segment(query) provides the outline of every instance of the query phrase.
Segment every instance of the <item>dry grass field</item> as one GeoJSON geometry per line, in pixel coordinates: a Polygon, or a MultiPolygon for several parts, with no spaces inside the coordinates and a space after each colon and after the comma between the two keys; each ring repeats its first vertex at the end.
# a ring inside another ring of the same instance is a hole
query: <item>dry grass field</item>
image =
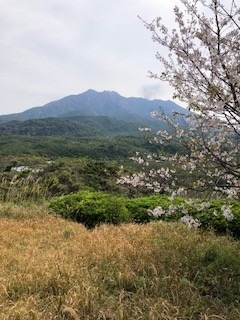
{"type": "Polygon", "coordinates": [[[156,222],[146,225],[138,225],[128,224],[120,226],[103,225],[91,231],[76,223],[67,221],[49,214],[46,208],[42,207],[31,208],[4,204],[0,206],[0,320],[56,319],[123,320],[175,320],[185,319],[208,320],[236,320],[240,318],[240,243],[225,237],[219,237],[189,229],[181,224],[156,222]]]}

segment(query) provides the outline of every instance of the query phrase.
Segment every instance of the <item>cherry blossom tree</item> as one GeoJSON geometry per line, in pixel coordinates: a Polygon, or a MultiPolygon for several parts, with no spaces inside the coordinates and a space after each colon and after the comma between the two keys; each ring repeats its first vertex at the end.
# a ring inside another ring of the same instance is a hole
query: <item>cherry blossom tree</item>
{"type": "MultiPolygon", "coordinates": [[[[184,115],[174,111],[172,117],[167,117],[160,109],[152,112],[152,117],[164,119],[171,130],[160,130],[150,139],[151,143],[167,144],[172,141],[179,145],[179,150],[185,150],[174,155],[163,154],[157,155],[137,155],[131,158],[142,166],[142,172],[131,175],[120,177],[118,183],[144,187],[158,193],[169,193],[171,199],[190,190],[194,190],[209,195],[223,194],[229,198],[239,198],[240,190],[240,8],[234,0],[228,0],[228,5],[223,4],[223,0],[180,0],[186,9],[182,12],[177,5],[174,9],[176,28],[170,31],[163,24],[161,18],[157,18],[149,24],[141,19],[152,34],[152,38],[160,47],[168,50],[168,56],[164,55],[165,50],[159,50],[156,56],[165,71],[158,73],[150,73],[151,77],[162,81],[166,81],[174,88],[174,97],[186,103],[190,113],[184,115]],[[155,161],[158,162],[158,166],[154,165],[155,161]],[[161,166],[159,162],[165,164],[161,166]]],[[[180,209],[182,216],[181,220],[190,227],[199,227],[202,223],[197,219],[192,218],[189,212],[194,208],[198,211],[208,212],[210,202],[200,202],[185,199],[185,204],[178,207],[171,205],[167,210],[160,207],[150,210],[149,214],[161,219],[164,214],[168,216],[180,209]]],[[[214,217],[223,216],[228,222],[233,220],[232,206],[226,200],[219,213],[214,211],[214,217]]],[[[141,131],[148,131],[145,127],[141,131]]]]}
{"type": "MultiPolygon", "coordinates": [[[[221,0],[180,0],[185,9],[181,10],[176,5],[174,9],[176,28],[170,31],[164,25],[161,18],[157,18],[151,23],[143,21],[146,27],[151,32],[153,41],[160,45],[160,49],[155,56],[165,71],[158,73],[149,72],[151,77],[162,81],[166,81],[174,88],[174,97],[187,104],[187,108],[192,111],[186,116],[175,113],[173,118],[168,118],[162,113],[158,111],[152,113],[153,117],[163,118],[172,128],[171,133],[159,130],[153,141],[162,143],[174,140],[185,147],[186,153],[182,155],[177,154],[167,159],[184,169],[189,175],[198,173],[198,178],[191,185],[185,186],[200,191],[224,192],[229,197],[238,197],[240,189],[240,8],[234,0],[228,0],[226,4],[221,0]],[[179,117],[184,117],[185,125],[179,126],[179,117]],[[168,49],[168,55],[160,54],[168,49]]],[[[173,178],[169,179],[170,170],[166,179],[171,182],[172,186],[176,186],[177,182],[173,178]]]]}

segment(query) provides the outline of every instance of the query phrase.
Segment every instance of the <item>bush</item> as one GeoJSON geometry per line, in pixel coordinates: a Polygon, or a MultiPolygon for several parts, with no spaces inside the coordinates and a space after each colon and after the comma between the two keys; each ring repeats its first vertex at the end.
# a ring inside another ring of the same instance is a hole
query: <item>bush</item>
{"type": "Polygon", "coordinates": [[[55,212],[65,218],[70,219],[83,224],[88,228],[93,228],[103,223],[107,223],[118,224],[130,221],[130,216],[128,211],[125,206],[125,202],[124,198],[109,195],[105,193],[101,192],[85,191],[80,192],[71,194],[55,199],[50,202],[50,206],[53,210],[55,212]]]}
{"type": "MultiPolygon", "coordinates": [[[[161,206],[164,210],[168,210],[168,209],[172,202],[169,200],[167,196],[163,195],[159,196],[160,195],[154,195],[152,196],[147,196],[130,199],[126,202],[126,206],[130,213],[133,221],[137,223],[146,223],[156,219],[157,218],[152,215],[148,214],[148,210],[150,209],[152,210],[158,206],[161,206]]],[[[170,221],[175,221],[179,219],[179,214],[177,211],[176,214],[171,216],[171,219],[167,216],[164,217],[164,220],[170,221]]],[[[175,198],[173,202],[175,206],[179,205],[183,200],[179,198],[175,198]]]]}
{"type": "Polygon", "coordinates": [[[182,219],[188,225],[194,227],[194,225],[199,227],[204,230],[212,230],[219,235],[229,234],[235,238],[240,239],[240,201],[232,201],[226,202],[214,200],[207,202],[195,199],[196,200],[189,200],[182,198],[176,198],[171,202],[167,197],[163,196],[154,198],[154,197],[134,199],[133,202],[135,206],[128,206],[130,213],[133,207],[133,214],[136,222],[140,222],[135,219],[139,217],[136,212],[143,213],[140,217],[143,222],[144,216],[143,212],[144,212],[143,208],[147,211],[147,207],[152,210],[152,217],[148,218],[149,220],[156,219],[166,221],[175,221],[182,219]],[[161,210],[156,210],[156,214],[154,217],[154,204],[155,208],[160,207],[161,210]]]}
{"type": "MultiPolygon", "coordinates": [[[[240,238],[240,203],[237,201],[229,203],[228,205],[231,211],[232,219],[226,219],[223,214],[223,207],[227,204],[220,201],[215,200],[207,203],[199,200],[187,200],[183,198],[176,198],[172,201],[165,195],[159,195],[140,197],[130,199],[118,196],[113,196],[103,192],[83,191],[60,197],[51,201],[50,206],[56,213],[66,218],[82,223],[88,228],[92,228],[102,223],[107,223],[118,224],[124,222],[147,223],[153,220],[162,220],[168,222],[179,221],[183,216],[188,216],[190,220],[197,219],[197,225],[204,230],[212,230],[219,234],[230,234],[235,238],[240,238]],[[160,208],[160,210],[154,212],[154,208],[160,208]]],[[[184,222],[190,226],[195,226],[190,223],[184,222]]]]}
{"type": "Polygon", "coordinates": [[[232,214],[232,219],[229,220],[224,217],[222,210],[222,208],[226,203],[219,201],[210,201],[210,206],[206,209],[199,212],[195,211],[193,214],[194,218],[198,218],[201,223],[201,229],[213,229],[216,233],[220,234],[224,234],[229,233],[235,238],[240,238],[240,201],[232,201],[226,206],[229,206],[231,210],[232,214]]]}
{"type": "Polygon", "coordinates": [[[232,201],[228,203],[221,201],[213,200],[209,202],[205,202],[200,200],[187,200],[183,198],[176,198],[172,201],[165,195],[160,196],[138,197],[127,201],[126,205],[131,215],[133,221],[137,223],[146,223],[152,220],[161,220],[169,222],[178,220],[187,215],[191,219],[196,219],[200,225],[199,227],[204,230],[212,230],[216,233],[221,235],[225,234],[229,234],[236,238],[240,239],[240,201],[232,201]],[[231,218],[227,219],[223,213],[224,208],[230,208],[231,218]],[[158,212],[154,217],[154,209],[158,207],[159,208],[158,212]],[[147,213],[151,209],[152,214],[147,213]]]}

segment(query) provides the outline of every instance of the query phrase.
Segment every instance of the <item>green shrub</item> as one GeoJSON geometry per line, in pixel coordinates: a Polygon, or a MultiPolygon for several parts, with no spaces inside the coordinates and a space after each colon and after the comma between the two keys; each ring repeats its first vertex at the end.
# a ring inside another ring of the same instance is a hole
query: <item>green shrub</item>
{"type": "MultiPolygon", "coordinates": [[[[158,206],[161,206],[164,210],[168,210],[169,206],[172,204],[177,207],[178,206],[183,202],[183,199],[179,198],[175,198],[173,202],[170,201],[166,195],[154,195],[152,196],[147,196],[134,198],[130,199],[126,202],[126,206],[130,213],[133,221],[137,223],[146,223],[156,219],[154,216],[149,214],[148,211],[149,209],[152,210],[158,206]]],[[[179,219],[181,215],[179,210],[177,210],[175,214],[170,216],[166,215],[167,216],[162,216],[161,219],[167,221],[175,221],[179,219]]]]}
{"type": "Polygon", "coordinates": [[[180,220],[183,216],[188,215],[193,219],[197,219],[200,224],[200,228],[204,230],[212,230],[218,234],[222,235],[225,234],[229,234],[236,238],[240,239],[240,201],[232,201],[228,203],[221,201],[213,200],[207,203],[198,199],[189,201],[183,198],[178,197],[171,202],[168,197],[164,195],[159,196],[155,196],[141,197],[130,199],[125,203],[130,213],[133,221],[137,223],[146,223],[152,220],[161,220],[170,222],[180,220]],[[229,206],[233,217],[229,220],[224,217],[222,208],[224,205],[229,206]],[[148,213],[148,209],[152,210],[157,207],[161,207],[164,213],[159,216],[154,216],[148,213]]]}
{"type": "Polygon", "coordinates": [[[210,202],[210,205],[208,209],[203,210],[199,212],[195,209],[195,212],[193,212],[193,217],[198,219],[201,223],[201,229],[210,229],[214,230],[217,234],[224,234],[229,233],[235,238],[240,238],[240,201],[231,201],[228,205],[230,206],[233,217],[232,219],[228,220],[224,217],[221,207],[226,203],[219,201],[215,200],[210,202]]]}
{"type": "Polygon", "coordinates": [[[208,203],[198,200],[194,200],[188,201],[183,198],[176,198],[172,201],[165,195],[159,195],[140,197],[130,199],[118,196],[113,196],[103,192],[84,191],[60,197],[51,201],[50,206],[56,213],[66,218],[82,223],[88,228],[92,228],[102,223],[109,223],[118,224],[124,222],[147,223],[153,220],[161,220],[169,222],[177,221],[186,215],[193,219],[197,219],[201,229],[206,230],[212,230],[219,234],[229,234],[236,238],[240,238],[240,202],[237,201],[228,203],[231,209],[232,218],[228,220],[223,214],[222,206],[227,204],[221,201],[213,200],[208,203]],[[161,207],[163,213],[159,216],[155,216],[148,211],[153,210],[157,207],[161,207]]]}
{"type": "Polygon", "coordinates": [[[123,198],[112,196],[102,192],[84,191],[80,191],[82,192],[75,193],[60,197],[55,199],[50,202],[50,206],[53,210],[55,212],[65,218],[73,220],[77,222],[82,223],[88,228],[93,228],[103,223],[107,223],[118,224],[130,221],[130,216],[128,211],[125,206],[125,202],[123,198]]]}

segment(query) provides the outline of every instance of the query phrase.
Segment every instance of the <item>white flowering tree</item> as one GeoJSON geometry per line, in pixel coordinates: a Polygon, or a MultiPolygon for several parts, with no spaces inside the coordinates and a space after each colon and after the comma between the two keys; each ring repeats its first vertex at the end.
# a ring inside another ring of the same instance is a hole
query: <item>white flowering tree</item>
{"type": "MultiPolygon", "coordinates": [[[[166,81],[174,88],[174,97],[185,103],[190,111],[189,115],[179,115],[176,111],[170,119],[165,114],[158,110],[152,112],[153,117],[164,119],[172,129],[168,132],[159,130],[151,142],[163,144],[173,140],[180,146],[184,146],[185,154],[177,153],[171,156],[161,155],[161,160],[165,160],[171,166],[154,169],[151,164],[155,156],[150,156],[146,159],[140,155],[136,155],[135,160],[146,168],[141,173],[121,178],[118,182],[144,186],[157,192],[169,192],[172,197],[190,189],[210,194],[222,192],[229,198],[239,198],[240,190],[240,8],[234,0],[180,0],[185,9],[181,10],[177,5],[174,9],[176,28],[170,31],[164,26],[160,17],[149,23],[142,20],[151,33],[153,41],[160,45],[160,49],[156,56],[164,71],[160,73],[149,72],[151,77],[162,81],[166,81]],[[190,177],[179,182],[177,173],[179,169],[185,172],[185,177],[190,177]],[[169,55],[164,55],[167,49],[169,55]]],[[[228,220],[233,219],[230,207],[222,206],[223,216],[228,220]]],[[[185,219],[190,225],[199,223],[185,215],[185,219]]],[[[155,216],[163,215],[162,211],[156,208],[155,216]]]]}
{"type": "Polygon", "coordinates": [[[192,113],[185,117],[185,127],[179,127],[179,115],[175,115],[175,120],[166,118],[164,114],[153,112],[152,116],[164,118],[173,128],[171,134],[160,130],[155,141],[163,143],[173,139],[178,143],[185,146],[187,153],[183,156],[176,155],[169,160],[181,165],[182,169],[190,174],[194,172],[202,173],[191,187],[200,190],[224,191],[229,197],[238,195],[240,186],[240,8],[234,0],[226,0],[225,6],[222,0],[180,0],[186,9],[182,12],[176,5],[174,9],[176,28],[170,31],[163,25],[161,18],[157,18],[151,23],[143,22],[152,34],[152,39],[162,47],[167,48],[169,53],[167,57],[158,52],[156,56],[165,71],[159,74],[151,73],[151,77],[168,82],[174,89],[174,96],[187,104],[188,108],[192,113]]]}

